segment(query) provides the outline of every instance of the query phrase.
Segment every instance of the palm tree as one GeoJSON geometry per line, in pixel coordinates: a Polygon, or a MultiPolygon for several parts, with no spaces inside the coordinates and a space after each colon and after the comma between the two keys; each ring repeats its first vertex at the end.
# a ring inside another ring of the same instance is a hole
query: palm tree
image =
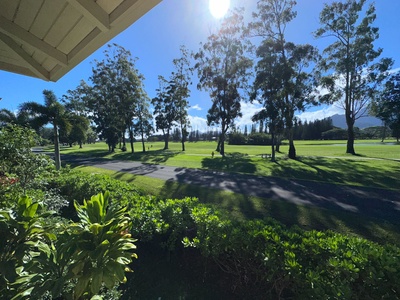
{"type": "Polygon", "coordinates": [[[60,152],[59,141],[59,127],[69,128],[69,124],[65,110],[65,108],[57,99],[53,91],[48,90],[44,90],[43,93],[45,102],[44,105],[34,102],[28,102],[22,103],[20,107],[20,111],[28,114],[32,119],[32,127],[37,129],[47,124],[51,124],[53,127],[54,136],[55,158],[56,169],[59,170],[61,166],[60,152]]]}
{"type": "Polygon", "coordinates": [[[7,109],[1,109],[0,112],[0,126],[6,125],[9,124],[13,124],[23,126],[29,126],[30,124],[30,120],[29,115],[25,112],[19,111],[15,113],[7,109]]]}

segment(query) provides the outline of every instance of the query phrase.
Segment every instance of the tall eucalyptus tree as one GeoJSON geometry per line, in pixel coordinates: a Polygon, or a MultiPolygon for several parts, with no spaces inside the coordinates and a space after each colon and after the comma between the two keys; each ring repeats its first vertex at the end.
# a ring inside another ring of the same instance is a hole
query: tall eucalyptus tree
{"type": "Polygon", "coordinates": [[[189,86],[191,83],[192,67],[191,69],[190,55],[189,51],[183,46],[180,46],[181,57],[173,60],[173,63],[175,67],[175,72],[172,73],[170,81],[170,84],[174,86],[173,91],[173,100],[175,104],[176,110],[176,121],[180,129],[181,133],[181,137],[182,151],[185,151],[185,143],[188,133],[189,120],[188,117],[188,111],[189,105],[188,98],[190,95],[190,91],[189,86]]]}
{"type": "MultiPolygon", "coordinates": [[[[131,124],[133,119],[136,115],[136,104],[138,97],[144,94],[143,83],[143,77],[135,67],[135,61],[131,57],[131,53],[122,47],[115,44],[113,45],[108,45],[108,49],[105,50],[105,59],[99,61],[95,61],[95,67],[92,69],[93,73],[89,79],[93,85],[88,85],[84,92],[86,94],[83,98],[91,119],[96,125],[97,130],[100,135],[106,139],[110,152],[114,152],[118,139],[122,138],[125,147],[125,133],[127,129],[131,130],[131,124]]],[[[133,133],[130,131],[130,136],[133,140],[133,133]]],[[[133,151],[133,144],[131,139],[132,153],[133,151]]]]}
{"type": "Polygon", "coordinates": [[[296,1],[290,0],[258,0],[257,5],[257,11],[253,13],[253,22],[249,23],[248,31],[251,36],[261,37],[262,41],[256,51],[258,59],[254,84],[251,99],[261,102],[273,128],[279,125],[284,125],[288,133],[289,141],[289,158],[296,159],[296,151],[293,136],[293,129],[296,121],[295,112],[305,110],[306,106],[311,103],[315,104],[315,81],[311,70],[312,64],[318,60],[318,50],[310,45],[298,45],[286,40],[285,30],[287,26],[296,16],[294,8],[296,1]]]}
{"type": "Polygon", "coordinates": [[[387,76],[386,72],[392,65],[392,60],[387,58],[378,59],[382,52],[381,48],[374,48],[374,42],[379,38],[379,28],[372,26],[376,18],[375,7],[372,2],[366,9],[367,0],[347,0],[342,2],[336,1],[325,5],[320,15],[320,22],[321,26],[315,33],[316,38],[327,37],[333,38],[333,42],[323,50],[324,57],[320,64],[322,72],[333,72],[322,80],[323,85],[330,92],[324,97],[331,102],[338,101],[343,107],[346,119],[348,136],[346,153],[355,154],[354,143],[354,127],[355,121],[367,112],[369,104],[377,95],[378,87],[387,76]]]}
{"type": "Polygon", "coordinates": [[[216,151],[220,152],[223,157],[225,153],[224,143],[227,132],[234,124],[235,119],[242,116],[241,109],[242,91],[247,85],[247,80],[249,76],[249,70],[252,65],[252,61],[246,56],[248,48],[243,38],[243,10],[236,10],[230,12],[224,19],[219,30],[215,34],[211,34],[195,56],[197,62],[195,66],[197,70],[199,79],[198,89],[208,91],[212,102],[212,107],[208,110],[207,119],[208,126],[221,125],[221,132],[218,145],[216,151]]]}
{"type": "Polygon", "coordinates": [[[173,100],[173,94],[175,87],[174,85],[169,85],[169,83],[162,75],[158,76],[159,82],[159,88],[156,90],[157,94],[151,101],[154,107],[154,112],[156,124],[156,129],[163,131],[164,141],[164,150],[167,150],[169,147],[169,143],[170,133],[175,121],[177,118],[177,114],[175,104],[173,100]]]}

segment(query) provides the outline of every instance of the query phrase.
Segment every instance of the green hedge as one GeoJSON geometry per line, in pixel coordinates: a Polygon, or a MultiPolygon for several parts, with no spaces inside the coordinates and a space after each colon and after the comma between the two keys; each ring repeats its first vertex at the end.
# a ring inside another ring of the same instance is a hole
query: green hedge
{"type": "Polygon", "coordinates": [[[220,217],[217,211],[192,199],[156,201],[150,198],[142,198],[132,210],[131,214],[134,221],[133,236],[139,237],[142,242],[155,239],[170,251],[180,247],[182,241],[186,247],[194,247],[199,249],[202,255],[210,258],[229,276],[232,286],[226,289],[235,288],[237,296],[255,299],[293,298],[298,299],[394,299],[400,298],[400,249],[392,245],[380,245],[364,239],[352,237],[330,231],[323,232],[313,231],[305,231],[296,227],[288,228],[270,219],[239,222],[224,219],[220,217]]]}

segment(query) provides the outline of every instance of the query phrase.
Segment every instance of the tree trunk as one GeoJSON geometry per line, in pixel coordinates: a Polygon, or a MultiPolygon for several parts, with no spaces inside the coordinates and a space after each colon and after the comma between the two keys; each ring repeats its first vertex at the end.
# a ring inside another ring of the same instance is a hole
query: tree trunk
{"type": "Polygon", "coordinates": [[[165,145],[163,150],[168,150],[169,148],[168,144],[169,140],[169,129],[166,134],[164,134],[165,141],[165,145]]]}
{"type": "Polygon", "coordinates": [[[223,125],[222,130],[220,137],[220,153],[222,157],[225,157],[225,135],[227,130],[226,130],[223,125]]]}
{"type": "Polygon", "coordinates": [[[346,114],[346,121],[348,128],[348,135],[347,144],[346,153],[350,154],[355,155],[354,142],[355,138],[354,131],[354,118],[347,113],[346,114]]]}
{"type": "Polygon", "coordinates": [[[386,131],[387,127],[385,123],[383,124],[383,128],[384,126],[382,134],[382,138],[381,142],[383,143],[385,138],[386,138],[386,131]]]}
{"type": "Polygon", "coordinates": [[[218,137],[218,142],[216,150],[216,152],[220,152],[221,150],[221,134],[219,138],[218,137]]]}
{"type": "Polygon", "coordinates": [[[58,129],[57,125],[53,125],[54,134],[54,138],[55,156],[55,162],[56,170],[60,170],[61,166],[60,150],[59,145],[59,140],[58,129]]]}
{"type": "Polygon", "coordinates": [[[346,153],[354,155],[357,153],[355,153],[354,144],[354,129],[353,125],[348,125],[348,137],[347,144],[346,153]]]}
{"type": "Polygon", "coordinates": [[[271,131],[271,137],[272,141],[271,150],[272,150],[271,157],[271,161],[274,162],[276,161],[275,154],[275,135],[274,131],[271,131]]]}
{"type": "Polygon", "coordinates": [[[134,153],[134,146],[133,137],[133,133],[132,129],[129,129],[130,144],[131,148],[131,153],[134,153]]]}
{"type": "Polygon", "coordinates": [[[83,142],[79,142],[79,148],[82,149],[83,148],[82,143],[83,142]]]}
{"type": "Polygon", "coordinates": [[[225,137],[223,133],[221,140],[220,149],[220,153],[222,157],[225,157],[224,141],[225,137]]]}
{"type": "Polygon", "coordinates": [[[185,151],[185,146],[186,134],[186,130],[185,126],[182,126],[182,120],[181,122],[181,137],[182,151],[185,151]]]}
{"type": "Polygon", "coordinates": [[[183,138],[181,142],[182,146],[182,151],[185,151],[185,142],[183,138]]]}
{"type": "Polygon", "coordinates": [[[142,151],[144,154],[146,150],[145,149],[145,145],[143,131],[142,132],[141,136],[142,144],[142,151]]]}
{"type": "Polygon", "coordinates": [[[280,147],[281,143],[279,138],[275,138],[276,142],[275,149],[275,151],[279,153],[280,151],[280,147]]]}
{"type": "Polygon", "coordinates": [[[289,131],[289,148],[288,157],[291,159],[296,159],[296,150],[294,145],[293,136],[293,128],[290,128],[289,131]]]}

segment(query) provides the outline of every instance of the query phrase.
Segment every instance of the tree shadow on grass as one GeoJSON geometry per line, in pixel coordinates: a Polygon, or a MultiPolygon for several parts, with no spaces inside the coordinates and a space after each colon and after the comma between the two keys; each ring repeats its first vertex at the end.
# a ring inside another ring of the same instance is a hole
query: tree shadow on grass
{"type": "MultiPolygon", "coordinates": [[[[348,233],[366,238],[381,243],[389,242],[399,244],[400,242],[400,233],[397,229],[399,224],[399,212],[392,207],[388,209],[394,210],[394,215],[390,216],[378,214],[377,217],[373,211],[369,214],[365,215],[361,213],[346,209],[339,205],[323,203],[315,203],[302,204],[296,203],[283,199],[254,197],[246,194],[234,193],[225,192],[216,188],[205,188],[199,185],[187,184],[171,180],[166,182],[159,196],[164,199],[169,198],[197,197],[201,203],[210,204],[225,215],[236,220],[241,220],[262,219],[270,217],[275,219],[285,225],[290,226],[296,225],[306,230],[332,230],[343,233],[348,233]]],[[[319,198],[311,192],[303,191],[305,196],[312,195],[319,198]]],[[[300,189],[297,196],[300,197],[300,189]]],[[[323,202],[324,199],[319,199],[323,202]]]]}
{"type": "MultiPolygon", "coordinates": [[[[369,165],[367,161],[358,161],[346,159],[337,159],[318,157],[300,157],[297,161],[302,164],[315,171],[304,179],[314,180],[337,184],[356,184],[368,187],[387,188],[389,189],[398,188],[398,178],[400,178],[400,169],[395,165],[382,168],[377,168],[372,165],[369,165]]],[[[280,174],[274,173],[275,177],[280,174]]]]}
{"type": "Polygon", "coordinates": [[[133,152],[135,153],[128,152],[124,152],[118,153],[113,155],[113,159],[122,160],[127,160],[140,161],[144,163],[160,164],[164,163],[170,159],[171,158],[179,154],[181,152],[176,151],[164,150],[151,150],[153,151],[139,152],[133,152]]]}
{"type": "MultiPolygon", "coordinates": [[[[156,150],[144,152],[133,152],[135,153],[127,152],[118,152],[121,150],[116,150],[112,157],[112,160],[133,161],[139,161],[144,163],[153,164],[160,164],[164,163],[173,157],[181,153],[177,151],[161,150],[156,150]]],[[[80,160],[90,161],[92,159],[96,159],[96,162],[109,160],[111,159],[106,157],[110,155],[109,151],[97,150],[93,150],[85,152],[74,152],[66,154],[62,154],[62,159],[64,158],[66,161],[73,160],[79,161],[80,160]]]]}
{"type": "Polygon", "coordinates": [[[207,169],[224,171],[229,172],[238,172],[242,173],[253,174],[256,172],[256,168],[255,163],[251,161],[250,157],[246,154],[236,152],[234,153],[226,153],[225,157],[204,158],[202,161],[202,168],[207,169]]]}
{"type": "MultiPolygon", "coordinates": [[[[257,197],[291,203],[297,205],[311,205],[317,207],[338,211],[344,211],[398,223],[400,219],[400,191],[375,188],[360,187],[342,184],[336,184],[342,182],[336,177],[323,169],[318,170],[319,175],[315,178],[323,179],[319,176],[332,176],[332,178],[324,178],[325,182],[321,182],[310,180],[288,179],[277,177],[254,176],[245,174],[239,174],[227,173],[216,171],[208,171],[192,169],[180,169],[175,177],[178,184],[195,185],[211,189],[217,189],[244,195],[248,197],[257,197]],[[327,179],[335,183],[326,183],[327,179]]],[[[346,167],[345,171],[349,172],[348,176],[357,176],[349,173],[352,171],[359,174],[364,165],[356,166],[347,165],[342,167],[342,169],[346,167]]],[[[374,172],[368,168],[362,171],[367,175],[374,172]]],[[[374,176],[383,177],[387,176],[387,171],[374,176]]],[[[343,182],[350,179],[342,178],[343,182]]],[[[310,164],[315,167],[317,163],[310,164]]],[[[171,183],[171,188],[176,186],[171,183]]],[[[329,159],[326,165],[329,167],[329,159]]],[[[186,195],[182,191],[181,195],[186,195]]],[[[345,162],[338,162],[341,164],[345,162]]]]}

